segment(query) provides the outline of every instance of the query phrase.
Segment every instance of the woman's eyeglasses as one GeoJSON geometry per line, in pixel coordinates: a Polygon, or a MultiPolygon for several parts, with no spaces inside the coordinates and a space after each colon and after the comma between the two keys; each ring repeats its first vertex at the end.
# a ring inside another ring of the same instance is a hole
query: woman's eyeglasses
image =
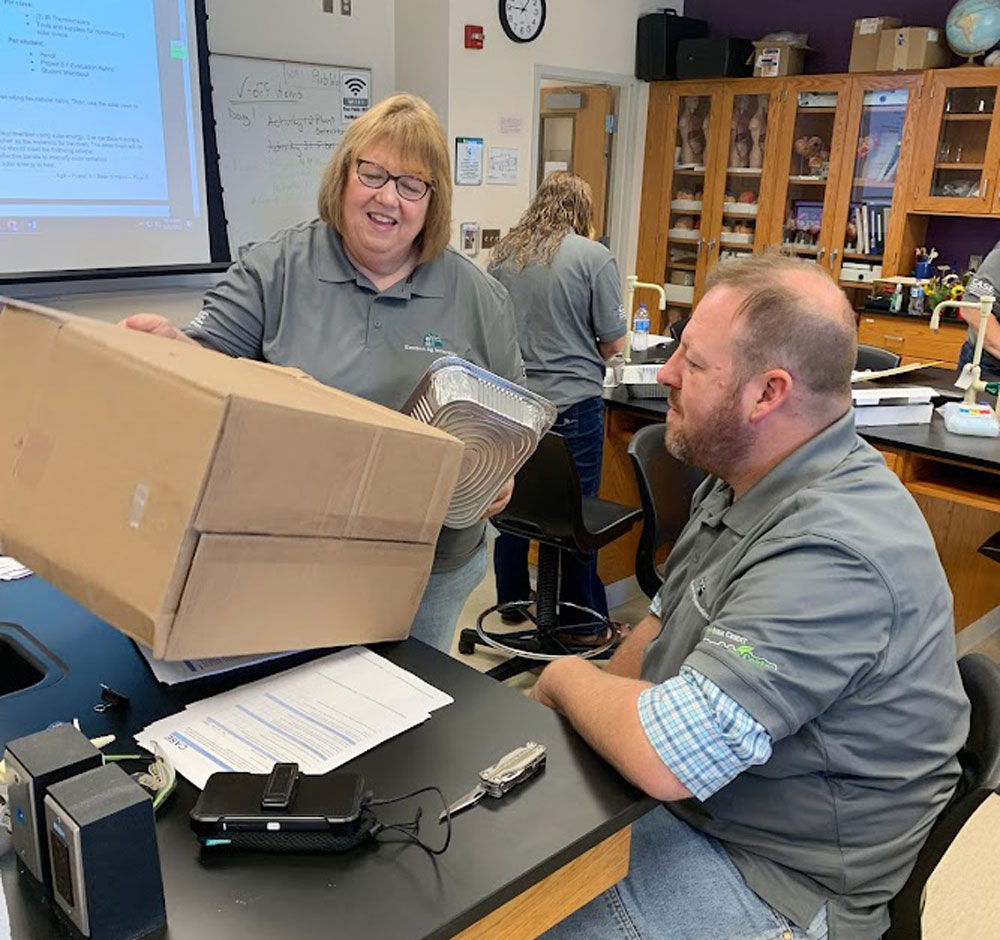
{"type": "Polygon", "coordinates": [[[370,161],[358,159],[357,164],[357,177],[364,186],[374,189],[381,189],[390,179],[394,182],[397,194],[403,199],[410,201],[418,201],[425,197],[432,188],[431,183],[418,177],[410,175],[393,175],[380,165],[370,161]]]}

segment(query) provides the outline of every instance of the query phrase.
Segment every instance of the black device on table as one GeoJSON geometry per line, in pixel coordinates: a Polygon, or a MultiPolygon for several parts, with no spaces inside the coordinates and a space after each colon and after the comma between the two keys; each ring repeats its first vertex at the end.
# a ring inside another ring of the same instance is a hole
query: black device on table
{"type": "Polygon", "coordinates": [[[251,848],[263,851],[343,851],[360,844],[373,836],[378,824],[370,809],[371,797],[365,794],[362,774],[336,771],[320,775],[303,774],[296,763],[276,763],[270,774],[258,774],[225,772],[212,774],[190,814],[192,828],[205,847],[251,848]]]}

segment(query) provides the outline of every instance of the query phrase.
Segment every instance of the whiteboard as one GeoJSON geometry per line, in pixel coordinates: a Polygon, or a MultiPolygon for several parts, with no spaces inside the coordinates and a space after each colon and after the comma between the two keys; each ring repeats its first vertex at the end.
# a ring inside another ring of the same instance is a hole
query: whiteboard
{"type": "Polygon", "coordinates": [[[266,238],[278,229],[317,217],[317,195],[322,172],[350,123],[371,105],[371,70],[213,54],[209,61],[221,183],[231,257],[237,259],[239,246],[266,238]]]}

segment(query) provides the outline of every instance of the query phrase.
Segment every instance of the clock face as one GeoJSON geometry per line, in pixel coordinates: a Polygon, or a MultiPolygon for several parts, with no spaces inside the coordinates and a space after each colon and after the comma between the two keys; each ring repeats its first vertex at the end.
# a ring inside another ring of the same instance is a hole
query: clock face
{"type": "Polygon", "coordinates": [[[503,29],[510,39],[516,42],[529,42],[535,39],[541,32],[545,22],[546,12],[546,0],[499,0],[499,16],[503,29]]]}

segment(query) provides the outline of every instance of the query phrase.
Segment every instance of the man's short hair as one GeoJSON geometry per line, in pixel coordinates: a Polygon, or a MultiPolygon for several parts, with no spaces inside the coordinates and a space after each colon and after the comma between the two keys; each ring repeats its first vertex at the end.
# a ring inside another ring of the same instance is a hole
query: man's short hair
{"type": "Polygon", "coordinates": [[[765,254],[720,263],[708,274],[707,289],[725,285],[741,292],[744,298],[736,315],[737,329],[734,340],[737,376],[741,384],[752,376],[773,368],[784,368],[814,396],[849,397],[851,373],[856,364],[857,340],[854,312],[843,293],[815,263],[777,254],[765,254]]]}

